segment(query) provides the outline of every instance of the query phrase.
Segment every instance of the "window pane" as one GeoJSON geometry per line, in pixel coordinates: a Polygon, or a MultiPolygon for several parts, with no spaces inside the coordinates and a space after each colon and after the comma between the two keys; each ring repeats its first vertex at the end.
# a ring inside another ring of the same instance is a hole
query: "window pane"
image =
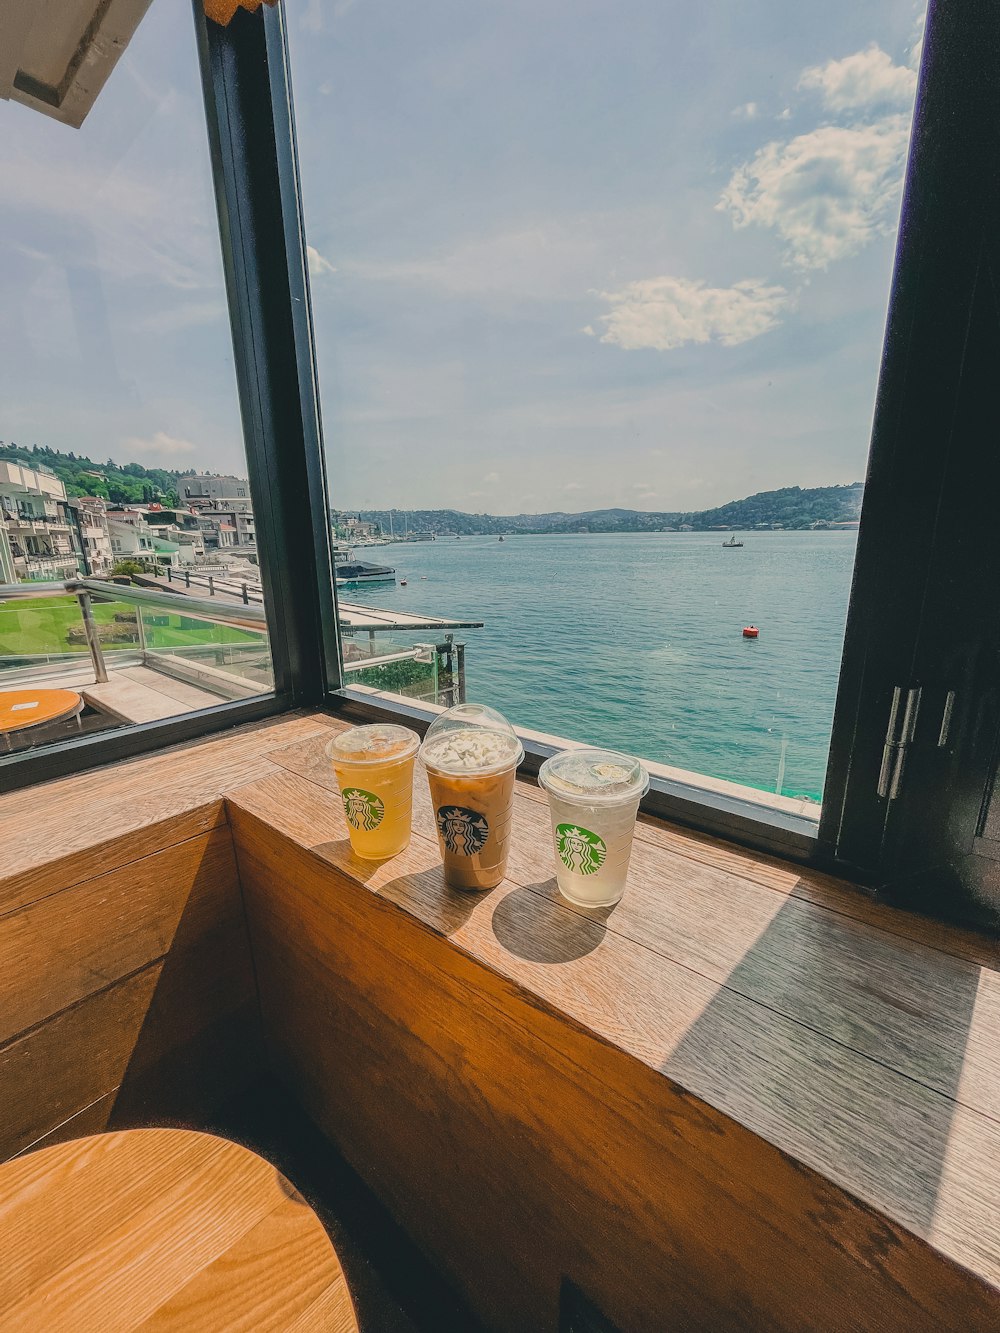
{"type": "Polygon", "coordinates": [[[341,570],[348,679],[372,689],[450,697],[458,690],[502,708],[520,727],[629,750],[696,780],[753,787],[760,802],[818,814],[825,773],[920,44],[921,13],[912,2],[836,8],[756,1],[692,7],[634,0],[623,3],[322,5],[292,0],[288,12],[321,386],[338,534],[359,561],[391,571],[341,570]],[[483,624],[482,629],[432,626],[433,618],[483,624]],[[386,629],[373,633],[364,607],[376,608],[386,629]]]}
{"type": "MultiPolygon", "coordinates": [[[[189,10],[155,0],[77,128],[56,119],[79,105],[72,81],[60,107],[37,100],[0,102],[0,174],[3,178],[0,370],[0,751],[29,748],[75,734],[168,717],[271,691],[273,684],[243,446],[194,32],[189,10]]],[[[69,13],[30,32],[3,32],[26,70],[49,68],[58,57],[61,23],[71,24],[69,13]]],[[[90,68],[105,71],[99,42],[90,68]]]]}

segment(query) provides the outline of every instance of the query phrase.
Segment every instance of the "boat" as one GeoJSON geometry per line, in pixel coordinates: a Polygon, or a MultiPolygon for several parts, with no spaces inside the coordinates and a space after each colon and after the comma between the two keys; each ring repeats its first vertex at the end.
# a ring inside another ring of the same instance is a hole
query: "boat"
{"type": "Polygon", "coordinates": [[[759,635],[759,629],[753,624],[743,627],[742,634],[745,639],[756,639],[759,635]]]}
{"type": "Polygon", "coordinates": [[[404,578],[400,580],[400,586],[407,586],[408,584],[408,580],[404,578]]]}
{"type": "Polygon", "coordinates": [[[502,542],[506,539],[502,535],[498,537],[498,541],[502,542]]]}
{"type": "Polygon", "coordinates": [[[744,544],[742,541],[737,541],[734,534],[728,541],[724,541],[721,545],[725,548],[730,549],[742,548],[744,544]]]}
{"type": "Polygon", "coordinates": [[[360,584],[381,583],[396,583],[396,572],[394,568],[355,560],[352,550],[334,549],[335,580],[338,587],[355,586],[360,584]]]}

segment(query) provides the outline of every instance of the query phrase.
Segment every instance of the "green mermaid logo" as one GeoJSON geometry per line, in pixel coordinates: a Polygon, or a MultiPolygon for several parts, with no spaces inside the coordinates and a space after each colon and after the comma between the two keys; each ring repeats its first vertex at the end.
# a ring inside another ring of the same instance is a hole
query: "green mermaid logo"
{"type": "Polygon", "coordinates": [[[357,788],[350,788],[343,791],[343,799],[346,817],[351,826],[356,830],[373,831],[378,828],[384,818],[384,805],[381,799],[373,793],[357,788]]]}
{"type": "Polygon", "coordinates": [[[570,871],[586,876],[596,873],[604,863],[607,853],[606,842],[596,834],[582,827],[566,823],[557,825],[556,832],[557,851],[562,862],[570,871]]]}
{"type": "Polygon", "coordinates": [[[441,837],[448,852],[458,855],[473,856],[481,852],[489,837],[489,824],[485,817],[477,811],[457,806],[442,806],[437,811],[436,818],[441,837]]]}

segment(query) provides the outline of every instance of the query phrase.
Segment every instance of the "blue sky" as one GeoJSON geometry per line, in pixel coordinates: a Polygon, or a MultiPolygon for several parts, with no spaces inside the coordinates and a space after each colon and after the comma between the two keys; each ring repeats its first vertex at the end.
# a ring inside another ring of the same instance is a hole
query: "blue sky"
{"type": "MultiPolygon", "coordinates": [[[[772,486],[852,481],[864,471],[923,12],[912,2],[840,6],[748,0],[690,6],[663,0],[485,0],[473,7],[455,0],[287,0],[324,419],[334,501],[344,506],[454,507],[501,512],[622,506],[692,510],[772,486]]],[[[0,171],[5,184],[0,281],[0,437],[162,465],[240,470],[242,450],[192,33],[187,8],[157,0],[82,130],[72,131],[12,104],[0,104],[0,171]]]]}

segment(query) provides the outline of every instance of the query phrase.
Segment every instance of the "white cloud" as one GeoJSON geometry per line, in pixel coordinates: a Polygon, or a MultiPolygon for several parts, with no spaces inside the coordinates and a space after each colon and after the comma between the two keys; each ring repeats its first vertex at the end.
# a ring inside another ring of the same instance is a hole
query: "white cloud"
{"type": "Polygon", "coordinates": [[[573,481],[565,484],[563,488],[566,491],[576,491],[584,489],[582,483],[573,481]]]}
{"type": "Polygon", "coordinates": [[[618,292],[598,294],[613,307],[600,321],[607,327],[600,341],[629,350],[648,348],[663,351],[675,349],[689,343],[701,344],[714,341],[730,346],[745,342],[774,328],[790,298],[781,286],[770,286],[757,279],[747,279],[727,288],[707,287],[704,283],[670,276],[661,276],[631,283],[618,292]]]}
{"type": "Polygon", "coordinates": [[[876,236],[891,233],[895,224],[908,137],[908,122],[904,115],[892,115],[873,124],[848,127],[824,126],[785,143],[771,142],[735,171],[716,208],[731,213],[735,228],[757,225],[773,229],[783,245],[786,263],[803,270],[827,268],[830,263],[854,255],[876,236]]]}
{"type": "Polygon", "coordinates": [[[734,118],[749,120],[755,119],[759,115],[758,103],[751,101],[733,109],[732,114],[734,118]]]}
{"type": "Polygon", "coordinates": [[[834,113],[878,106],[908,106],[912,103],[916,86],[916,75],[912,69],[896,65],[888,54],[873,42],[868,48],[838,60],[831,60],[822,65],[810,67],[804,70],[797,84],[799,90],[818,92],[828,109],[834,113]]]}
{"type": "Polygon", "coordinates": [[[337,269],[312,246],[307,244],[307,259],[310,276],[317,277],[335,273],[337,269]]]}
{"type": "Polygon", "coordinates": [[[495,471],[491,471],[483,477],[483,481],[490,484],[494,484],[500,481],[500,474],[495,471]]]}
{"type": "Polygon", "coordinates": [[[157,431],[151,438],[129,437],[122,443],[127,457],[149,457],[155,460],[171,459],[197,453],[197,446],[190,441],[169,436],[164,431],[157,431]]]}
{"type": "Polygon", "coordinates": [[[790,107],[785,107],[781,112],[777,114],[776,119],[782,121],[786,121],[791,120],[792,112],[790,107]]]}

